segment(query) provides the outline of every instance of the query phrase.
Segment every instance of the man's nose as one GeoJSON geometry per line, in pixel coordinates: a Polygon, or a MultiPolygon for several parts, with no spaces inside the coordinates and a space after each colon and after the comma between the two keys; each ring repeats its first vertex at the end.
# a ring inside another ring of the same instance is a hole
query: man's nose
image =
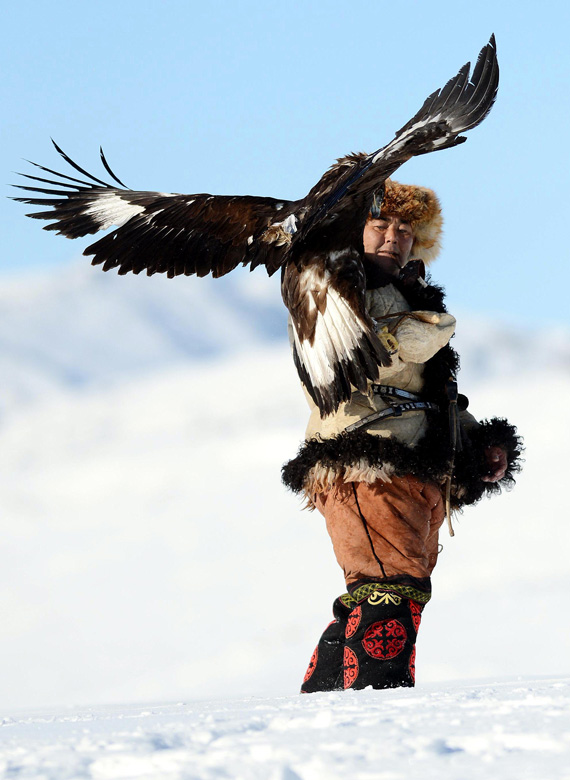
{"type": "Polygon", "coordinates": [[[384,234],[384,239],[385,243],[396,244],[398,243],[398,235],[396,227],[393,225],[389,225],[384,234]]]}

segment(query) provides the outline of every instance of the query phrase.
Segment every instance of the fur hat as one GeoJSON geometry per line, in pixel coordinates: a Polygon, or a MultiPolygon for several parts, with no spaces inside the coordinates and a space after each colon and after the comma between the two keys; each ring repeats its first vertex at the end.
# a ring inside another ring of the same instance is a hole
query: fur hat
{"type": "Polygon", "coordinates": [[[377,219],[382,214],[392,214],[411,224],[414,235],[414,239],[409,260],[421,259],[427,264],[435,260],[440,252],[443,220],[440,203],[434,192],[430,189],[414,185],[402,184],[389,178],[385,183],[385,194],[381,202],[374,196],[369,218],[377,219]]]}

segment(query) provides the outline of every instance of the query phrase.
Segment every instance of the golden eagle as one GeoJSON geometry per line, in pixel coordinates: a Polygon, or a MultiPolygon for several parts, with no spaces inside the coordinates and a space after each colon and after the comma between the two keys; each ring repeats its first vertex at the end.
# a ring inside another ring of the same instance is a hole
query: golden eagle
{"type": "Polygon", "coordinates": [[[467,139],[459,134],[477,126],[488,114],[496,98],[499,74],[495,41],[494,35],[481,51],[471,77],[469,62],[441,89],[436,90],[387,145],[369,155],[350,155],[334,163],[305,197],[293,202],[266,197],[169,194],[128,189],[113,173],[101,149],[101,162],[116,185],[97,179],[71,160],[54,142],[55,147],[68,164],[90,181],[80,179],[31,163],[43,171],[56,176],[57,180],[22,174],[28,179],[54,186],[18,186],[37,195],[14,199],[49,209],[27,215],[52,222],[44,228],[74,239],[115,226],[114,230],[87,247],[83,252],[106,271],[117,267],[119,273],[166,273],[170,278],[180,274],[221,277],[241,264],[254,268],[262,264],[270,275],[281,268],[283,299],[292,319],[294,361],[301,380],[325,417],[350,398],[352,386],[366,392],[367,382],[378,380],[378,365],[389,365],[390,356],[375,332],[374,324],[365,309],[365,274],[363,266],[363,229],[374,197],[381,198],[384,181],[412,156],[452,147],[467,139]]]}

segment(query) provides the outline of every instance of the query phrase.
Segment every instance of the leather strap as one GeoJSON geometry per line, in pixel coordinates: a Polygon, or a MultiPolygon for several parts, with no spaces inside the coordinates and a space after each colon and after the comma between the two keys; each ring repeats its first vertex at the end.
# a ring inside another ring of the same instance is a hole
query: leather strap
{"type": "Polygon", "coordinates": [[[409,401],[418,401],[422,400],[420,396],[416,394],[396,387],[379,384],[372,384],[372,390],[375,395],[394,397],[409,401]]]}
{"type": "Polygon", "coordinates": [[[408,412],[419,410],[430,410],[439,411],[438,405],[425,401],[412,401],[395,405],[381,411],[375,412],[356,422],[344,428],[346,432],[351,432],[367,426],[376,421],[392,417],[399,417],[408,412]]]}

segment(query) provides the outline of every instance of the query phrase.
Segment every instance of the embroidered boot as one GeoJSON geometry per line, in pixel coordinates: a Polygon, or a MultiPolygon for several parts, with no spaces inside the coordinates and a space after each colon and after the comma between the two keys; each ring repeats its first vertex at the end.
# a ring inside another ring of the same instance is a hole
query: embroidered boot
{"type": "Polygon", "coordinates": [[[391,591],[375,591],[365,598],[351,611],[346,623],[343,668],[343,688],[361,689],[370,686],[376,689],[399,687],[413,687],[415,682],[415,643],[424,605],[391,591]]]}
{"type": "Polygon", "coordinates": [[[301,688],[301,693],[311,693],[321,691],[343,690],[343,670],[344,646],[347,620],[352,608],[352,600],[348,593],[334,600],[333,611],[334,620],[326,627],[312,656],[301,688]],[[344,598],[348,601],[348,606],[342,602],[344,598]]]}

